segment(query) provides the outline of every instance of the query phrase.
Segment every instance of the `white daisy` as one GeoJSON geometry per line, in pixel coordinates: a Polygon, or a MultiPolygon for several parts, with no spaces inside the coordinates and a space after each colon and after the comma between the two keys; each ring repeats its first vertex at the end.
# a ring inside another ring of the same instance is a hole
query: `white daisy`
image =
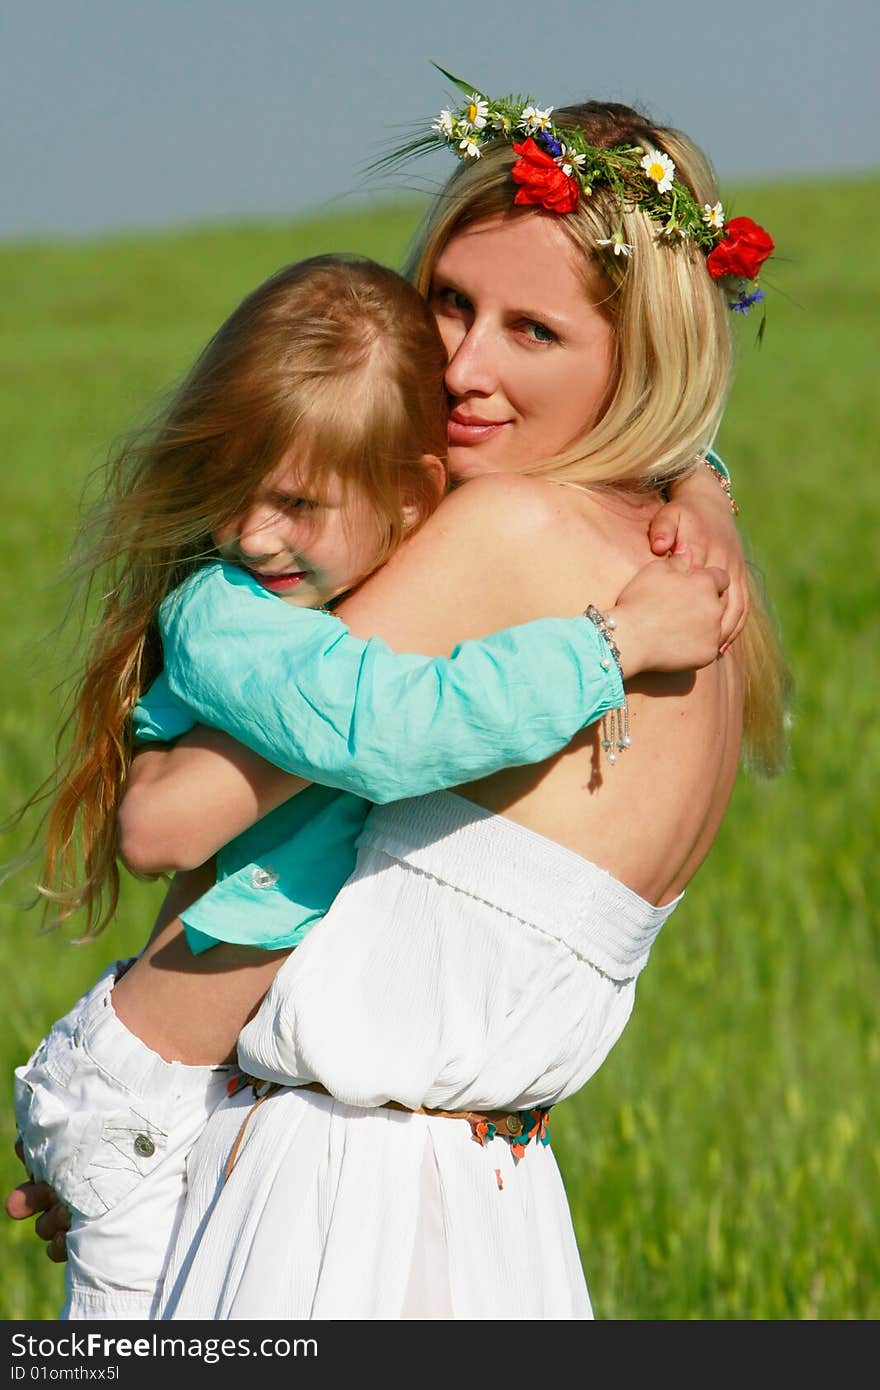
{"type": "Polygon", "coordinates": [[[649,149],[640,162],[648,177],[656,183],[658,192],[664,193],[671,189],[676,166],[667,154],[658,151],[649,149]]]}
{"type": "Polygon", "coordinates": [[[511,127],[511,122],[509,117],[498,111],[492,111],[489,118],[489,122],[492,127],[505,135],[509,135],[511,127]]]}
{"type": "Polygon", "coordinates": [[[446,138],[451,140],[454,136],[455,132],[455,120],[451,111],[443,108],[432,125],[432,129],[446,138]]]}
{"type": "Polygon", "coordinates": [[[458,148],[463,157],[481,158],[481,151],[478,143],[468,131],[464,130],[460,123],[457,134],[461,136],[458,148]]]}
{"type": "Polygon", "coordinates": [[[574,153],[563,146],[562,153],[556,161],[567,176],[572,177],[576,171],[580,170],[584,165],[586,161],[586,155],[582,154],[574,153]]]}
{"type": "Polygon", "coordinates": [[[459,115],[459,128],[468,133],[484,129],[487,124],[489,111],[488,102],[477,94],[471,94],[466,105],[462,109],[459,115]]]}
{"type": "Polygon", "coordinates": [[[614,256],[622,256],[628,257],[632,254],[633,246],[624,242],[622,230],[618,229],[611,238],[597,240],[597,245],[601,247],[613,247],[614,256]]]}
{"type": "Polygon", "coordinates": [[[703,220],[708,226],[719,229],[724,226],[724,216],[722,204],[719,200],[714,206],[707,203],[703,205],[703,212],[702,216],[703,220]]]}
{"type": "Polygon", "coordinates": [[[529,104],[522,111],[519,124],[528,135],[533,135],[549,127],[551,113],[554,108],[552,106],[543,110],[529,104]]]}

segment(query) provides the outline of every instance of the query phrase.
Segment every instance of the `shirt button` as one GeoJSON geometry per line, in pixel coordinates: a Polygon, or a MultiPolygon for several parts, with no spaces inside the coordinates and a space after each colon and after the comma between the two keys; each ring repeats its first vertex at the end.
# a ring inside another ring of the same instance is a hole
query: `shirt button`
{"type": "Polygon", "coordinates": [[[251,882],[253,887],[260,889],[272,887],[277,883],[279,875],[268,865],[266,868],[256,867],[251,871],[251,882]]]}
{"type": "Polygon", "coordinates": [[[134,1141],[134,1147],[135,1151],[139,1156],[147,1158],[152,1156],[155,1151],[155,1145],[152,1139],[148,1135],[138,1134],[134,1141]]]}

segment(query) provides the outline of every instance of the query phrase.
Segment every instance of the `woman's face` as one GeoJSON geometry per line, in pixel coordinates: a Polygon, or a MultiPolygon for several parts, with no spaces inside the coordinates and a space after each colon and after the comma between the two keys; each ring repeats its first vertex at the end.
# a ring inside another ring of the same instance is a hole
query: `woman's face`
{"type": "Polygon", "coordinates": [[[534,210],[515,210],[482,220],[450,239],[437,261],[430,289],[430,302],[450,359],[446,377],[451,409],[448,431],[450,472],[457,481],[487,472],[522,471],[561,450],[598,420],[607,400],[614,367],[614,332],[601,303],[609,292],[599,273],[585,285],[582,256],[561,227],[558,215],[534,210]]]}

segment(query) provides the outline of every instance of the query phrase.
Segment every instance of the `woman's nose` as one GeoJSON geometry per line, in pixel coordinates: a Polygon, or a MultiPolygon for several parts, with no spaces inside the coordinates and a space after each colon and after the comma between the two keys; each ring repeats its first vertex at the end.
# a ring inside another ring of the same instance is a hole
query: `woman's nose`
{"type": "Polygon", "coordinates": [[[449,359],[445,379],[447,389],[453,397],[465,397],[472,394],[491,395],[497,388],[497,371],[490,337],[485,328],[474,322],[461,335],[455,343],[446,342],[449,359]]]}

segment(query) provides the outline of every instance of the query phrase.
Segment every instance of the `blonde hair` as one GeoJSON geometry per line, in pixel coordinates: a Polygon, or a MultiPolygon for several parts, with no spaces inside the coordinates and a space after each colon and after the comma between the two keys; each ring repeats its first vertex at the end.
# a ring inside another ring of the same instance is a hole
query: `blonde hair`
{"type": "Polygon", "coordinates": [[[72,563],[84,601],[100,581],[98,615],[68,716],[58,737],[56,770],[31,801],[52,797],[46,817],[42,899],[55,904],[57,923],[84,909],[84,938],[99,933],[115,912],[119,892],[116,817],[131,758],[130,717],[138,698],[162,667],[156,616],[161,602],[190,572],[215,554],[212,534],[242,511],[261,482],[297,444],[306,482],[317,491],[330,474],[365,494],[377,522],[377,564],[438,505],[443,487],[424,465],[425,454],[446,458],[445,350],[426,302],[402,276],[363,257],[323,255],[283,268],[247,296],[213,336],[156,420],[124,439],[108,462],[101,501],[81,527],[72,563]]]}
{"type": "MultiPolygon", "coordinates": [[[[528,472],[561,481],[658,489],[693,472],[698,458],[712,445],[724,410],[732,375],[730,316],[723,292],[707,272],[704,254],[691,243],[664,236],[658,224],[632,204],[622,207],[611,189],[599,187],[558,221],[581,255],[585,287],[593,301],[600,286],[600,305],[614,328],[615,358],[608,393],[598,417],[562,451],[535,462],[528,472]],[[597,244],[620,233],[632,254],[621,257],[597,244]]],[[[516,187],[510,172],[518,157],[507,140],[482,146],[481,158],[464,161],[434,201],[414,246],[406,272],[427,297],[436,263],[448,241],[479,221],[511,210],[516,187]]],[[[784,764],[787,674],[756,579],[750,575],[751,612],[742,646],[747,693],[744,717],[744,749],[749,764],[772,775],[784,764]]],[[[579,127],[593,146],[640,145],[668,153],[676,165],[676,173],[701,204],[719,201],[715,178],[703,153],[681,132],[656,126],[628,106],[590,102],[553,112],[558,127],[579,127]]]]}

